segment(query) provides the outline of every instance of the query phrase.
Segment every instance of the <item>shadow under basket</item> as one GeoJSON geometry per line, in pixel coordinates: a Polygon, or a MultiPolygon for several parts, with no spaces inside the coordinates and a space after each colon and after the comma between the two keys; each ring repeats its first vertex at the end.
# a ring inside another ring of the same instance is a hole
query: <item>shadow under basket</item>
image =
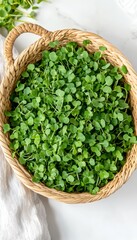
{"type": "Polygon", "coordinates": [[[120,66],[124,65],[128,68],[128,73],[124,77],[125,81],[131,85],[130,96],[130,100],[135,129],[135,136],[137,133],[137,76],[131,65],[128,60],[124,57],[122,53],[111,44],[99,36],[92,33],[79,30],[71,29],[59,30],[54,32],[50,32],[39,26],[34,24],[29,23],[25,23],[16,27],[10,32],[5,41],[5,46],[4,48],[6,64],[6,68],[5,75],[2,81],[0,88],[0,145],[3,151],[5,158],[8,162],[22,183],[27,187],[37,193],[46,197],[55,199],[62,202],[67,203],[75,204],[76,203],[86,203],[95,201],[106,197],[113,193],[125,183],[135,169],[137,164],[137,144],[133,145],[132,149],[128,153],[126,157],[126,162],[123,167],[118,174],[115,175],[114,179],[102,188],[100,190],[96,195],[92,195],[89,193],[84,192],[82,193],[68,193],[55,190],[47,187],[41,183],[36,183],[32,182],[32,177],[18,161],[17,159],[12,157],[10,148],[9,147],[9,143],[10,143],[8,135],[3,133],[3,124],[8,121],[4,115],[4,111],[10,109],[10,102],[9,97],[15,86],[17,81],[22,73],[26,68],[29,63],[33,63],[41,59],[43,49],[44,50],[49,49],[49,42],[57,40],[63,45],[70,41],[74,41],[81,45],[82,45],[84,39],[88,39],[92,42],[86,47],[89,52],[92,53],[98,50],[100,46],[104,46],[108,48],[105,51],[106,59],[115,66],[120,66]],[[14,43],[17,37],[26,32],[30,32],[35,34],[40,35],[40,39],[26,49],[14,60],[12,52],[14,43]]]}

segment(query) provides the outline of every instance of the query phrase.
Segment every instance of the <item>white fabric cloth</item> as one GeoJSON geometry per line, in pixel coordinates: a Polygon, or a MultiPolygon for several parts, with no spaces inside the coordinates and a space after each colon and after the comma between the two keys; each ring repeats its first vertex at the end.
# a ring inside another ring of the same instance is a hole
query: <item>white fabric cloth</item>
{"type": "MultiPolygon", "coordinates": [[[[6,161],[0,147],[0,240],[51,240],[49,233],[47,224],[45,207],[44,206],[38,195],[34,193],[21,184],[20,182],[14,174],[8,163],[6,161]]],[[[4,67],[3,46],[4,39],[0,34],[0,81],[4,73],[4,67]]],[[[17,53],[14,49],[14,54],[17,55],[17,53]]]]}

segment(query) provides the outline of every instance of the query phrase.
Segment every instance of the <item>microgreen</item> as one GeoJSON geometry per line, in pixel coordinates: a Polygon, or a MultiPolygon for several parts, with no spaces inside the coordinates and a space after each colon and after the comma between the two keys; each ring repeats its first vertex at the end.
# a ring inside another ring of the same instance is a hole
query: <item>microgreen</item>
{"type": "Polygon", "coordinates": [[[108,49],[104,46],[100,46],[99,49],[100,51],[104,51],[108,49]]]}
{"type": "Polygon", "coordinates": [[[11,141],[10,146],[14,155],[16,155],[19,161],[33,176],[32,180],[36,182],[42,182],[48,187],[67,192],[88,192],[95,194],[105,185],[114,178],[115,174],[121,169],[125,162],[126,154],[137,141],[134,135],[134,127],[129,98],[130,85],[124,82],[123,75],[127,73],[127,67],[115,67],[105,60],[103,53],[107,47],[101,46],[97,52],[91,54],[84,48],[89,44],[93,44],[88,40],[84,40],[83,46],[78,46],[75,42],[70,42],[63,46],[56,41],[49,43],[50,50],[43,51],[41,60],[34,64],[29,64],[25,72],[23,72],[11,96],[11,102],[12,108],[10,112],[6,111],[5,114],[9,119],[9,123],[4,124],[3,129],[4,133],[9,132],[11,141]]]}
{"type": "Polygon", "coordinates": [[[121,70],[123,74],[127,74],[128,72],[127,68],[124,64],[121,68],[121,70]]]}
{"type": "Polygon", "coordinates": [[[8,124],[4,124],[3,129],[4,133],[8,133],[6,132],[10,131],[10,125],[8,124]]]}
{"type": "Polygon", "coordinates": [[[21,18],[26,17],[31,18],[35,18],[37,13],[38,5],[36,5],[40,3],[41,2],[46,2],[46,0],[25,0],[27,1],[19,0],[1,0],[0,3],[0,27],[4,27],[5,28],[9,31],[14,27],[16,23],[21,21],[21,18]],[[30,11],[25,11],[28,10],[30,11]]]}

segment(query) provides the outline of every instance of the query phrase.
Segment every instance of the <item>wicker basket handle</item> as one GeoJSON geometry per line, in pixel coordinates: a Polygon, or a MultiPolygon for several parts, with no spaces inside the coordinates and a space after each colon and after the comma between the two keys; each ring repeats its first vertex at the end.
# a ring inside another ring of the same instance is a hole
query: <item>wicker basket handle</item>
{"type": "Polygon", "coordinates": [[[25,23],[23,24],[22,24],[16,27],[10,31],[5,41],[4,51],[6,62],[9,66],[13,65],[14,64],[13,51],[12,52],[13,48],[13,45],[16,39],[23,33],[33,33],[41,36],[42,37],[51,32],[49,32],[49,31],[40,26],[36,24],[29,23],[25,23]]]}

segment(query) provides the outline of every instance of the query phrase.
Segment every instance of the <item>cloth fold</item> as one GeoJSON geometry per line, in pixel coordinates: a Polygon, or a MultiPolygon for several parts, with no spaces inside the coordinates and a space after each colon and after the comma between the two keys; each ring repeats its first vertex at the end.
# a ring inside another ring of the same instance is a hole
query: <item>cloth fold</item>
{"type": "MultiPolygon", "coordinates": [[[[0,147],[0,239],[3,240],[51,240],[50,235],[48,230],[48,226],[46,216],[46,211],[44,206],[38,195],[25,187],[21,183],[17,178],[9,165],[4,157],[4,156],[2,151],[0,147]]],[[[2,79],[4,72],[4,64],[3,47],[4,39],[0,34],[0,80],[2,79]]],[[[17,52],[14,48],[14,56],[17,57],[17,52]]]]}

